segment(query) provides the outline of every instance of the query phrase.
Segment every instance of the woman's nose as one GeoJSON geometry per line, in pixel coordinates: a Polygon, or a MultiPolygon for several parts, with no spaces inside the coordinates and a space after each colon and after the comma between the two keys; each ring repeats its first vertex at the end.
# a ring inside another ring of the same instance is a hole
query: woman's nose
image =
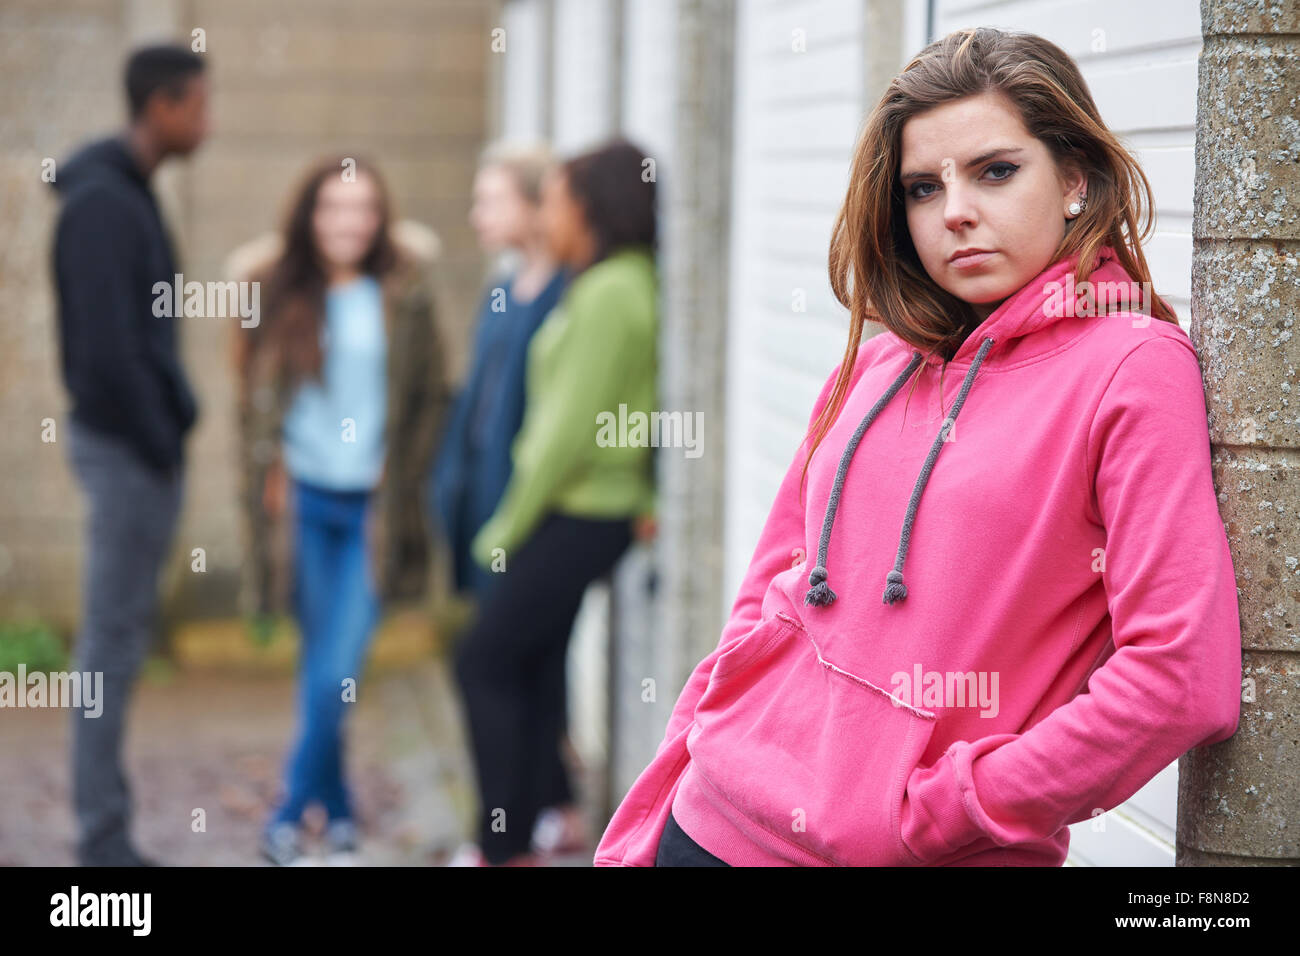
{"type": "Polygon", "coordinates": [[[969,190],[954,182],[945,184],[944,217],[946,226],[950,229],[956,229],[964,226],[968,227],[977,224],[978,218],[972,196],[969,190]]]}

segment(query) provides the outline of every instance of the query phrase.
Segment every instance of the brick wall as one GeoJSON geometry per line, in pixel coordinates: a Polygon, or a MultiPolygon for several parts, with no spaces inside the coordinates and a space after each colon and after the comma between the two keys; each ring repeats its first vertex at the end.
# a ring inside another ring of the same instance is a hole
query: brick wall
{"type": "MultiPolygon", "coordinates": [[[[483,265],[465,218],[474,163],[485,133],[489,33],[497,17],[495,4],[469,0],[371,0],[365,4],[324,0],[279,0],[272,8],[256,0],[60,0],[56,9],[38,0],[6,0],[0,19],[0,190],[6,228],[0,241],[0,281],[5,309],[0,342],[0,617],[31,611],[69,627],[77,616],[83,503],[68,471],[62,444],[41,442],[41,419],[62,421],[67,405],[59,375],[53,296],[48,268],[49,244],[56,203],[40,172],[43,157],[64,158],[77,143],[119,127],[126,117],[120,89],[123,57],[135,43],[167,38],[188,41],[194,28],[204,29],[213,92],[211,137],[188,163],[169,163],[156,179],[187,279],[219,279],[222,260],[233,247],[277,224],[289,190],[305,166],[320,154],[345,149],[375,158],[388,179],[399,213],[432,226],[444,240],[438,298],[454,376],[462,374],[483,265]]],[[[190,443],[186,499],[169,580],[172,613],[230,613],[241,554],[236,511],[232,381],[227,361],[231,319],[182,319],[184,357],[203,411],[190,443]],[[206,549],[207,573],[201,578],[189,571],[189,551],[197,546],[206,549]]]]}

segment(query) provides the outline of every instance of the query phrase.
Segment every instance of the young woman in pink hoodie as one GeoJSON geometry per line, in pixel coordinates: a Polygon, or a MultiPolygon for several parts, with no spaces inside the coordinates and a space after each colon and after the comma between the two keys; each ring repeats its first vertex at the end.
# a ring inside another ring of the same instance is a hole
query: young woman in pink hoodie
{"type": "Polygon", "coordinates": [[[782,482],[719,643],[688,677],[656,755],[618,807],[595,854],[596,865],[1060,865],[1068,853],[1069,825],[1111,810],[1190,748],[1224,741],[1238,727],[1241,634],[1234,571],[1213,483],[1203,385],[1197,355],[1169,306],[1154,294],[1140,243],[1152,229],[1150,186],[1135,160],[1104,124],[1075,63],[1060,48],[1034,35],[961,30],[929,45],[894,79],[869,119],[853,157],[850,189],[835,224],[829,265],[832,288],[852,315],[847,353],[820,390],[804,441],[782,482]],[[862,343],[866,320],[884,329],[862,343]]]}

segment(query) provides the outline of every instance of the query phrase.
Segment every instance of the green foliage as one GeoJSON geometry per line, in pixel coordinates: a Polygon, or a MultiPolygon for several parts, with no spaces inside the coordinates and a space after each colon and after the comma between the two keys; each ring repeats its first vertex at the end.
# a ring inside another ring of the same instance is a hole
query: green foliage
{"type": "Polygon", "coordinates": [[[65,671],[68,667],[68,652],[62,639],[50,625],[35,619],[0,622],[0,671],[16,672],[19,665],[24,664],[28,672],[65,671]]]}
{"type": "Polygon", "coordinates": [[[284,616],[276,614],[257,614],[244,616],[244,633],[251,645],[260,649],[267,649],[277,642],[286,638],[293,630],[292,623],[284,616]]]}

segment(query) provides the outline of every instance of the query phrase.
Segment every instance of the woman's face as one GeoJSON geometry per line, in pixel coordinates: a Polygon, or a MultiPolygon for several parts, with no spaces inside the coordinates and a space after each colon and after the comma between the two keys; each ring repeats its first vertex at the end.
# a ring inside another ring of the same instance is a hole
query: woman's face
{"type": "Polygon", "coordinates": [[[357,268],[371,248],[381,221],[380,195],[371,175],[358,170],[354,180],[345,182],[341,176],[330,175],[320,186],[313,214],[313,229],[317,250],[328,268],[336,270],[352,270],[357,268]]]}
{"type": "Polygon", "coordinates": [[[520,190],[513,175],[502,166],[486,166],[475,175],[469,221],[484,252],[496,252],[510,248],[520,248],[532,239],[540,228],[538,207],[528,201],[520,190]]]}
{"type": "Polygon", "coordinates": [[[593,253],[593,239],[582,208],[570,192],[567,179],[562,170],[557,169],[550,172],[543,181],[541,215],[543,229],[552,257],[566,266],[581,267],[593,253]]]}
{"type": "Polygon", "coordinates": [[[1046,146],[1028,132],[1012,104],[1001,94],[985,93],[942,104],[907,120],[902,131],[901,177],[909,233],[925,270],[940,287],[974,306],[982,322],[1005,300],[1046,268],[1064,236],[1069,204],[1087,193],[1084,175],[1059,168],[1046,146]],[[986,250],[987,254],[954,261],[954,253],[967,248],[986,250]]]}

